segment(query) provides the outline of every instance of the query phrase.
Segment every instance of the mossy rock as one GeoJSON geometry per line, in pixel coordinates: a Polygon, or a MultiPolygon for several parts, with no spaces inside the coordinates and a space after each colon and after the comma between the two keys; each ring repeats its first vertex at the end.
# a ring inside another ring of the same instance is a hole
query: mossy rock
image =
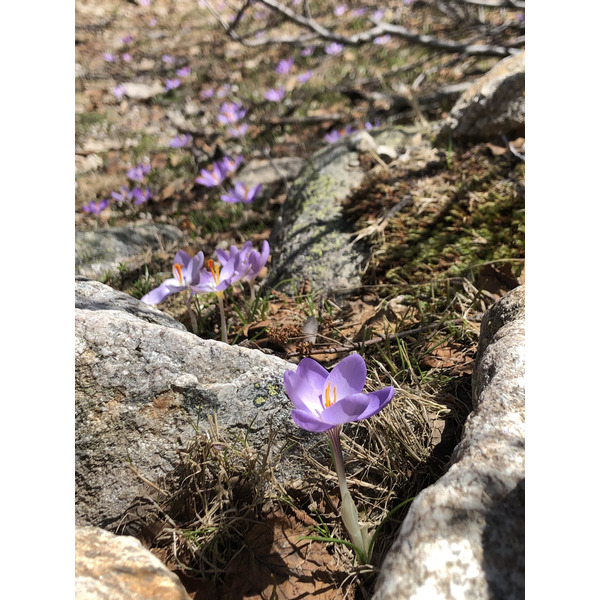
{"type": "MultiPolygon", "coordinates": [[[[357,149],[357,142],[367,136],[366,132],[358,132],[316,152],[306,164],[290,188],[271,236],[272,260],[265,285],[290,293],[308,279],[313,289],[337,295],[351,292],[361,286],[361,279],[369,254],[369,247],[362,242],[353,243],[354,226],[343,217],[342,204],[352,190],[360,185],[365,175],[357,149]]],[[[397,127],[369,132],[375,143],[404,148],[410,145],[420,130],[415,127],[397,127]]]]}

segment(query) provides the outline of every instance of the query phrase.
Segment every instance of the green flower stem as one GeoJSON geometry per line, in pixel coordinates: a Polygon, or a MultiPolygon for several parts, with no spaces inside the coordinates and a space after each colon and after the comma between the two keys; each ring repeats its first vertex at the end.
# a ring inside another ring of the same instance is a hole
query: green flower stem
{"type": "Polygon", "coordinates": [[[189,301],[188,297],[190,293],[189,289],[187,290],[186,291],[186,305],[188,313],[190,317],[191,324],[193,333],[198,336],[198,329],[197,320],[195,315],[189,303],[189,301]]]}
{"type": "Polygon", "coordinates": [[[347,484],[341,447],[340,432],[341,434],[341,424],[327,431],[331,443],[333,456],[336,470],[338,477],[341,496],[341,509],[340,509],[342,520],[348,532],[352,542],[362,552],[357,556],[359,563],[362,563],[362,557],[368,560],[367,550],[370,542],[368,534],[359,524],[357,508],[350,495],[347,484]]]}
{"type": "Polygon", "coordinates": [[[224,308],[223,292],[218,292],[216,293],[220,311],[221,319],[221,331],[222,335],[221,338],[224,343],[227,343],[227,326],[224,308]]]}

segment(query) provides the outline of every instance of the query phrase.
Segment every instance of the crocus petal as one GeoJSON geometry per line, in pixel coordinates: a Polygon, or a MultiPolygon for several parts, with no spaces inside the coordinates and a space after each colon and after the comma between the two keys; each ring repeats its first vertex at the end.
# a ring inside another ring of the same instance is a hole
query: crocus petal
{"type": "Polygon", "coordinates": [[[322,411],[321,396],[325,381],[328,375],[327,370],[314,360],[309,358],[304,358],[300,362],[295,373],[291,370],[284,373],[284,385],[288,396],[296,408],[317,414],[322,411]]]}
{"type": "Polygon", "coordinates": [[[353,354],[340,361],[329,374],[328,378],[324,385],[326,386],[331,382],[333,393],[333,387],[336,386],[336,394],[338,400],[351,395],[361,393],[365,385],[367,372],[364,360],[359,354],[353,354]]]}
{"type": "Polygon", "coordinates": [[[321,414],[321,419],[325,422],[334,425],[342,424],[358,420],[361,415],[369,411],[374,400],[365,394],[354,394],[341,399],[324,409],[321,414]]]}
{"type": "Polygon", "coordinates": [[[301,410],[295,409],[291,411],[291,416],[295,423],[300,427],[311,432],[323,432],[331,429],[335,425],[325,423],[311,413],[301,410]]]}
{"type": "Polygon", "coordinates": [[[141,302],[148,304],[158,304],[164,300],[164,299],[177,291],[169,288],[168,282],[177,280],[172,279],[164,282],[157,288],[156,288],[141,298],[141,302]]]}
{"type": "Polygon", "coordinates": [[[185,268],[190,263],[191,259],[191,258],[187,253],[187,252],[183,250],[179,250],[176,254],[174,260],[174,264],[182,264],[185,268]]]}
{"type": "Polygon", "coordinates": [[[227,251],[220,249],[216,249],[216,254],[218,261],[222,264],[223,264],[227,263],[230,259],[230,255],[227,251]]]}
{"type": "Polygon", "coordinates": [[[356,418],[356,420],[360,420],[365,419],[376,414],[380,411],[390,402],[394,395],[395,391],[393,387],[390,386],[367,394],[370,399],[367,409],[356,418]]]}

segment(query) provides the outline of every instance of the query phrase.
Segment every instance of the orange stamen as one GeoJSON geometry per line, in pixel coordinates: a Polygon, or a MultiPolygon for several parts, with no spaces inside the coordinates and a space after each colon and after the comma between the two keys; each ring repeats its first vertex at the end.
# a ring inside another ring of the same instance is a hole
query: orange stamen
{"type": "MultiPolygon", "coordinates": [[[[329,382],[325,391],[325,407],[327,408],[332,405],[330,393],[331,391],[331,382],[329,382]]],[[[335,404],[337,401],[337,390],[335,385],[333,388],[333,403],[335,404]]]]}
{"type": "Polygon", "coordinates": [[[207,262],[207,265],[212,274],[214,280],[217,285],[219,282],[219,276],[220,272],[218,264],[215,264],[213,260],[209,259],[207,262]]]}
{"type": "Polygon", "coordinates": [[[182,268],[183,264],[175,263],[173,267],[173,271],[176,279],[180,282],[181,285],[183,285],[183,281],[182,268]]]}

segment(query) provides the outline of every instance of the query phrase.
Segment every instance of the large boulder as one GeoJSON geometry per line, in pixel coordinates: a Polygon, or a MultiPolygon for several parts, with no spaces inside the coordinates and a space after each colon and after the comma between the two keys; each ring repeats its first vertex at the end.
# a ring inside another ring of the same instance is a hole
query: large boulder
{"type": "Polygon", "coordinates": [[[368,246],[360,242],[353,244],[354,226],[345,219],[342,209],[342,203],[355,187],[359,187],[366,173],[360,165],[360,153],[394,152],[396,148],[405,148],[415,143],[428,144],[417,127],[398,127],[385,130],[368,132],[362,131],[347,136],[315,153],[307,162],[290,188],[270,238],[272,257],[265,285],[287,292],[300,287],[305,280],[309,280],[313,288],[338,295],[352,291],[361,285],[361,279],[369,254],[368,246]]]}
{"type": "Polygon", "coordinates": [[[464,92],[453,107],[446,119],[436,126],[435,145],[447,147],[450,142],[473,141],[493,141],[503,134],[509,139],[516,136],[523,136],[525,124],[525,53],[522,52],[502,60],[464,92]]]}
{"type": "MultiPolygon", "coordinates": [[[[93,525],[113,530],[138,496],[149,493],[145,482],[159,483],[180,464],[179,453],[198,433],[208,431],[209,418],[214,417],[222,431],[241,434],[260,456],[268,448],[270,432],[274,433],[270,450],[276,455],[293,439],[304,440],[309,447],[319,441],[298,428],[290,418],[291,404],[283,389],[283,373],[296,365],[259,351],[198,338],[168,316],[98,282],[78,280],[76,284],[76,365],[75,374],[76,430],[76,524],[93,525]]],[[[284,454],[276,472],[281,482],[302,477],[304,463],[291,451],[284,454]]]]}
{"type": "Polygon", "coordinates": [[[453,454],[446,474],[416,497],[391,549],[385,558],[377,584],[374,600],[414,600],[423,598],[485,600],[492,599],[515,600],[525,598],[524,578],[525,408],[525,300],[524,286],[513,290],[495,304],[484,316],[473,378],[473,410],[466,423],[462,439],[453,454]]]}
{"type": "Polygon", "coordinates": [[[138,539],[128,536],[118,536],[96,527],[76,527],[75,538],[75,597],[79,600],[190,600],[190,598],[180,580],[156,557],[141,545],[138,539]]]}
{"type": "Polygon", "coordinates": [[[146,252],[169,248],[184,240],[184,233],[174,226],[161,224],[141,224],[128,226],[104,228],[96,231],[76,231],[75,238],[75,274],[98,280],[107,273],[116,272],[121,265],[135,267],[136,258],[140,257],[139,263],[143,264],[144,260],[143,256],[146,252]]]}

